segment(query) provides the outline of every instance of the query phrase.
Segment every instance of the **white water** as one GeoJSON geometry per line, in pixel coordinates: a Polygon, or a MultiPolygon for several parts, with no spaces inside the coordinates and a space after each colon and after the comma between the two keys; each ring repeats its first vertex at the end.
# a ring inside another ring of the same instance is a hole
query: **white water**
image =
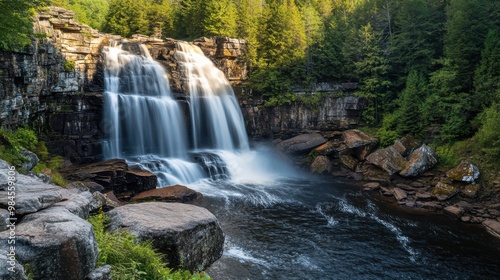
{"type": "Polygon", "coordinates": [[[235,184],[270,184],[288,172],[283,164],[270,159],[269,152],[263,153],[250,150],[243,119],[236,96],[224,74],[203,53],[199,47],[180,41],[176,47],[175,57],[178,61],[184,81],[187,85],[189,100],[189,121],[185,120],[179,105],[170,92],[167,75],[161,65],[152,59],[146,47],[141,45],[141,55],[136,55],[118,48],[111,47],[106,50],[105,93],[105,119],[109,121],[108,137],[104,147],[105,158],[125,158],[131,164],[155,173],[158,177],[159,187],[177,184],[192,184],[198,182],[205,182],[205,178],[212,180],[229,180],[235,184]],[[186,128],[186,123],[190,123],[189,127],[190,131],[186,128]],[[188,135],[192,135],[192,139],[188,142],[188,135]]]}

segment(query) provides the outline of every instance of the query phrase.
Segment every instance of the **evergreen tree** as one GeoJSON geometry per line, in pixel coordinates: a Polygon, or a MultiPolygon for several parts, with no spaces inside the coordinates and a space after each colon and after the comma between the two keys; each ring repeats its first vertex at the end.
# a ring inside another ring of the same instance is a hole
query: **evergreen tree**
{"type": "Polygon", "coordinates": [[[247,40],[247,59],[251,65],[255,65],[257,62],[257,50],[259,46],[258,34],[260,33],[261,29],[261,24],[259,24],[261,20],[263,11],[263,4],[266,3],[262,0],[237,0],[238,14],[238,36],[247,40]]]}
{"type": "Polygon", "coordinates": [[[118,34],[125,37],[129,37],[135,34],[153,35],[153,30],[149,30],[149,24],[146,11],[149,3],[145,0],[111,0],[110,3],[109,12],[106,18],[106,23],[104,26],[104,30],[111,33],[118,34]]]}
{"type": "Polygon", "coordinates": [[[205,2],[205,17],[203,18],[202,25],[204,31],[204,35],[226,36],[233,37],[237,36],[237,10],[235,4],[230,0],[210,0],[205,2]]]}
{"type": "Polygon", "coordinates": [[[500,29],[498,30],[490,30],[485,41],[485,46],[481,56],[481,60],[478,67],[476,68],[474,78],[474,95],[472,99],[475,110],[479,111],[486,107],[490,106],[495,101],[500,101],[500,29]]]}
{"type": "Polygon", "coordinates": [[[399,98],[399,102],[400,106],[397,112],[398,119],[397,120],[396,130],[399,135],[402,136],[409,134],[415,136],[420,136],[423,127],[421,115],[421,105],[427,94],[427,88],[425,80],[421,74],[414,70],[409,73],[406,83],[406,86],[399,98]]]}

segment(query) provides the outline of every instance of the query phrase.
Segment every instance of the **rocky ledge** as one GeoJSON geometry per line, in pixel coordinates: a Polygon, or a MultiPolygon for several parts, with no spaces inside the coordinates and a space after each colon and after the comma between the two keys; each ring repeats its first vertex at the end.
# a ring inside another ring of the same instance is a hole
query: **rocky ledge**
{"type": "MultiPolygon", "coordinates": [[[[9,245],[1,248],[1,258],[5,265],[0,268],[0,279],[28,279],[24,268],[28,267],[33,279],[74,280],[86,279],[95,280],[110,280],[110,266],[97,267],[98,249],[92,225],[86,221],[90,213],[103,209],[115,209],[108,212],[111,219],[110,230],[124,229],[136,235],[139,240],[151,240],[158,250],[165,254],[165,260],[171,265],[195,271],[204,270],[222,255],[224,236],[216,218],[207,210],[196,206],[177,203],[152,202],[121,206],[122,202],[118,201],[112,191],[105,194],[106,188],[94,182],[138,182],[127,178],[128,169],[123,168],[123,162],[117,160],[104,163],[73,168],[73,175],[88,178],[87,182],[73,182],[65,188],[45,183],[38,177],[19,174],[4,161],[0,159],[0,243],[9,245]]],[[[181,186],[176,186],[165,192],[182,201],[198,197],[198,193],[181,186]]],[[[143,189],[139,184],[138,188],[133,188],[129,185],[127,191],[138,192],[143,189]]],[[[150,199],[154,199],[158,196],[153,194],[150,199]]],[[[140,178],[136,171],[131,172],[140,178]]],[[[107,187],[115,185],[111,183],[107,187]]]]}
{"type": "MultiPolygon", "coordinates": [[[[315,173],[347,177],[360,182],[364,191],[376,191],[385,196],[394,198],[394,202],[404,207],[442,212],[453,218],[468,223],[482,224],[490,232],[500,237],[500,192],[491,190],[484,187],[485,183],[481,180],[479,168],[471,162],[464,160],[454,168],[445,170],[435,168],[438,158],[431,147],[420,143],[409,136],[396,140],[393,145],[375,150],[379,141],[357,129],[342,131],[322,132],[300,135],[290,139],[275,142],[278,150],[294,159],[300,165],[315,173]]],[[[493,190],[500,190],[500,180],[496,180],[493,190]]]]}

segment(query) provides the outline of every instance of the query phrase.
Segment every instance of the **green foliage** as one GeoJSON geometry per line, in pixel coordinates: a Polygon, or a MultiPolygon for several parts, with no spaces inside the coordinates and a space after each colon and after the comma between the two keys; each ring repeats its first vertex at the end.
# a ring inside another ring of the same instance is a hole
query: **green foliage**
{"type": "Polygon", "coordinates": [[[486,109],[482,117],[482,126],[474,137],[481,151],[486,157],[492,161],[496,162],[500,157],[500,103],[496,103],[487,109],[486,109]]]}
{"type": "Polygon", "coordinates": [[[162,255],[154,250],[150,242],[137,242],[135,236],[125,231],[113,233],[106,232],[105,228],[110,219],[102,213],[89,217],[88,221],[92,224],[99,250],[98,266],[109,264],[112,267],[111,272],[113,279],[122,280],[131,280],[148,279],[152,280],[169,279],[175,280],[192,279],[202,279],[207,280],[211,278],[204,273],[197,273],[192,275],[189,271],[173,271],[166,266],[162,259],[162,255]]]}
{"type": "Polygon", "coordinates": [[[230,0],[208,0],[205,4],[205,16],[202,22],[202,25],[204,30],[204,34],[209,35],[220,36],[224,36],[235,37],[237,34],[237,9],[235,4],[230,0]]]}
{"type": "Polygon", "coordinates": [[[437,146],[434,150],[435,150],[437,155],[438,155],[438,163],[439,167],[446,168],[452,168],[454,167],[460,162],[461,158],[455,154],[454,150],[452,146],[448,144],[448,145],[437,146]]]}
{"type": "Polygon", "coordinates": [[[399,98],[400,102],[400,106],[396,114],[398,115],[396,129],[399,135],[404,135],[409,134],[415,136],[419,136],[420,133],[425,124],[423,122],[421,116],[421,105],[427,94],[427,86],[425,80],[422,75],[415,71],[411,71],[407,79],[406,86],[399,98]]]}
{"type": "Polygon", "coordinates": [[[376,135],[380,142],[380,145],[385,147],[393,144],[395,140],[399,139],[402,135],[398,134],[396,130],[397,125],[398,121],[398,115],[394,113],[392,114],[386,114],[382,122],[382,127],[378,130],[376,135]]]}
{"type": "Polygon", "coordinates": [[[80,23],[86,24],[90,26],[101,31],[104,25],[106,16],[109,10],[109,0],[50,0],[50,4],[56,6],[62,7],[70,10],[75,13],[75,19],[80,23]]]}
{"type": "Polygon", "coordinates": [[[65,71],[68,72],[72,72],[76,69],[75,68],[76,65],[74,61],[67,60],[65,61],[63,66],[65,71]]]}
{"type": "Polygon", "coordinates": [[[34,131],[26,128],[20,128],[13,132],[8,132],[10,141],[13,145],[15,147],[18,149],[22,147],[28,150],[35,150],[38,144],[38,138],[34,131]]]}

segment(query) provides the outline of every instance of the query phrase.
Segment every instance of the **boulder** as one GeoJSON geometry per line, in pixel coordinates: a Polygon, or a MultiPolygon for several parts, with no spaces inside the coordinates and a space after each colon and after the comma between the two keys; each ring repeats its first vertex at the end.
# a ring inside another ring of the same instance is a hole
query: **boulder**
{"type": "Polygon", "coordinates": [[[336,156],[344,154],[349,154],[350,152],[346,144],[342,142],[341,143],[338,139],[334,139],[327,142],[315,148],[313,151],[319,155],[328,156],[336,156]]]}
{"type": "Polygon", "coordinates": [[[146,202],[142,203],[125,205],[111,210],[108,214],[111,220],[109,227],[113,231],[124,229],[133,234],[140,240],[150,240],[155,248],[165,255],[165,261],[174,267],[180,267],[193,271],[202,271],[222,256],[224,240],[224,235],[215,216],[205,209],[197,206],[178,203],[146,202]]]}
{"type": "Polygon", "coordinates": [[[19,153],[20,155],[26,159],[20,164],[18,166],[27,172],[30,171],[38,164],[39,160],[38,156],[34,153],[25,149],[21,149],[21,150],[19,153]]]}
{"type": "Polygon", "coordinates": [[[347,130],[342,132],[345,143],[348,148],[352,149],[357,158],[364,161],[369,154],[378,144],[378,140],[357,129],[353,129],[351,130],[347,130]]]}
{"type": "Polygon", "coordinates": [[[405,160],[394,147],[391,147],[380,149],[370,154],[366,159],[370,163],[379,167],[386,171],[390,176],[402,170],[406,167],[406,162],[405,160]]]}
{"type": "Polygon", "coordinates": [[[326,139],[318,133],[313,133],[311,134],[303,134],[283,141],[277,144],[278,150],[284,153],[289,154],[295,154],[306,153],[318,146],[326,143],[326,139]]]}
{"type": "Polygon", "coordinates": [[[490,233],[499,238],[500,238],[500,222],[496,220],[490,219],[488,219],[482,222],[482,223],[490,233]]]}
{"type": "Polygon", "coordinates": [[[7,190],[9,185],[9,181],[11,181],[15,183],[17,180],[17,175],[18,173],[14,170],[10,170],[10,165],[5,161],[0,159],[0,190],[7,190]]]}
{"type": "Polygon", "coordinates": [[[104,195],[106,199],[105,207],[108,209],[112,209],[118,207],[122,205],[122,203],[116,196],[113,191],[108,191],[104,193],[104,195]]]}
{"type": "Polygon", "coordinates": [[[111,275],[111,266],[109,265],[103,265],[105,266],[101,266],[95,269],[90,273],[89,273],[85,279],[86,280],[112,280],[111,275]]]}
{"type": "Polygon", "coordinates": [[[355,171],[358,161],[353,157],[349,155],[341,155],[339,159],[340,159],[340,163],[345,167],[352,171],[355,171]]]}
{"type": "Polygon", "coordinates": [[[321,155],[316,157],[310,167],[310,171],[313,173],[323,174],[324,173],[328,173],[330,172],[332,168],[332,164],[328,158],[327,156],[321,156],[321,155]]]}
{"type": "Polygon", "coordinates": [[[399,188],[394,188],[393,192],[395,197],[398,201],[402,201],[407,199],[407,193],[403,190],[399,188]]]}
{"type": "Polygon", "coordinates": [[[443,210],[445,213],[453,217],[458,219],[464,214],[464,210],[460,207],[456,205],[452,205],[445,207],[443,210]]]}
{"type": "MultiPolygon", "coordinates": [[[[34,279],[69,280],[80,280],[85,278],[94,268],[97,262],[98,252],[93,230],[91,224],[61,207],[52,207],[24,216],[20,221],[16,227],[16,256],[20,263],[29,264],[33,267],[34,279]]],[[[0,242],[6,245],[9,235],[9,231],[0,232],[0,242]]]]}
{"type": "Polygon", "coordinates": [[[87,219],[89,215],[89,212],[93,212],[99,209],[103,205],[102,201],[98,199],[92,194],[88,191],[79,192],[77,191],[66,190],[62,190],[63,194],[63,200],[59,202],[54,204],[54,206],[59,206],[64,208],[73,214],[78,216],[83,219],[87,219]]]}
{"type": "Polygon", "coordinates": [[[459,192],[459,188],[456,186],[441,181],[437,183],[432,192],[434,196],[438,198],[438,200],[442,201],[450,198],[457,194],[459,192]]]}
{"type": "Polygon", "coordinates": [[[422,174],[429,169],[433,168],[437,163],[436,155],[432,149],[428,146],[424,144],[419,148],[411,153],[411,154],[407,160],[406,166],[403,170],[399,172],[400,175],[406,177],[416,177],[422,174]]]}
{"type": "Polygon", "coordinates": [[[461,196],[469,198],[473,198],[477,197],[480,187],[480,185],[478,184],[467,184],[461,191],[461,196]]]}
{"type": "Polygon", "coordinates": [[[92,182],[99,184],[108,190],[112,190],[117,194],[121,194],[125,193],[134,195],[140,192],[156,188],[157,182],[157,176],[148,171],[144,170],[129,170],[126,162],[122,159],[115,159],[107,161],[77,166],[72,166],[65,168],[60,171],[66,178],[73,181],[92,182]]]}
{"type": "MultiPolygon", "coordinates": [[[[24,268],[23,267],[14,257],[13,261],[8,254],[10,253],[10,252],[3,249],[0,249],[0,262],[2,265],[0,268],[0,279],[4,279],[6,280],[10,279],[15,280],[29,280],[29,279],[25,274],[24,268]]],[[[4,247],[7,248],[7,246],[4,247]]]]}
{"type": "Polygon", "coordinates": [[[471,183],[478,179],[480,174],[479,168],[467,160],[462,160],[456,167],[450,170],[446,173],[447,177],[452,179],[456,181],[468,182],[471,183]]]}
{"type": "Polygon", "coordinates": [[[190,202],[198,199],[202,197],[202,194],[191,189],[185,186],[179,185],[170,186],[146,191],[138,194],[131,199],[133,201],[149,201],[153,200],[157,201],[174,202],[190,202]]]}
{"type": "Polygon", "coordinates": [[[8,229],[7,225],[8,226],[10,222],[9,220],[11,216],[9,211],[5,209],[0,209],[0,231],[3,231],[8,229]]]}
{"type": "MultiPolygon", "coordinates": [[[[20,174],[16,174],[17,181],[15,185],[16,189],[16,194],[15,198],[16,204],[16,209],[15,213],[19,215],[23,215],[28,213],[32,213],[48,207],[62,200],[63,196],[60,187],[53,185],[46,184],[37,177],[32,177],[20,174]]],[[[0,191],[0,208],[8,208],[9,198],[7,191],[0,191]]]]}
{"type": "Polygon", "coordinates": [[[407,136],[395,141],[393,145],[393,146],[403,157],[407,157],[409,155],[416,149],[419,147],[419,143],[412,137],[410,136],[407,136]]]}

